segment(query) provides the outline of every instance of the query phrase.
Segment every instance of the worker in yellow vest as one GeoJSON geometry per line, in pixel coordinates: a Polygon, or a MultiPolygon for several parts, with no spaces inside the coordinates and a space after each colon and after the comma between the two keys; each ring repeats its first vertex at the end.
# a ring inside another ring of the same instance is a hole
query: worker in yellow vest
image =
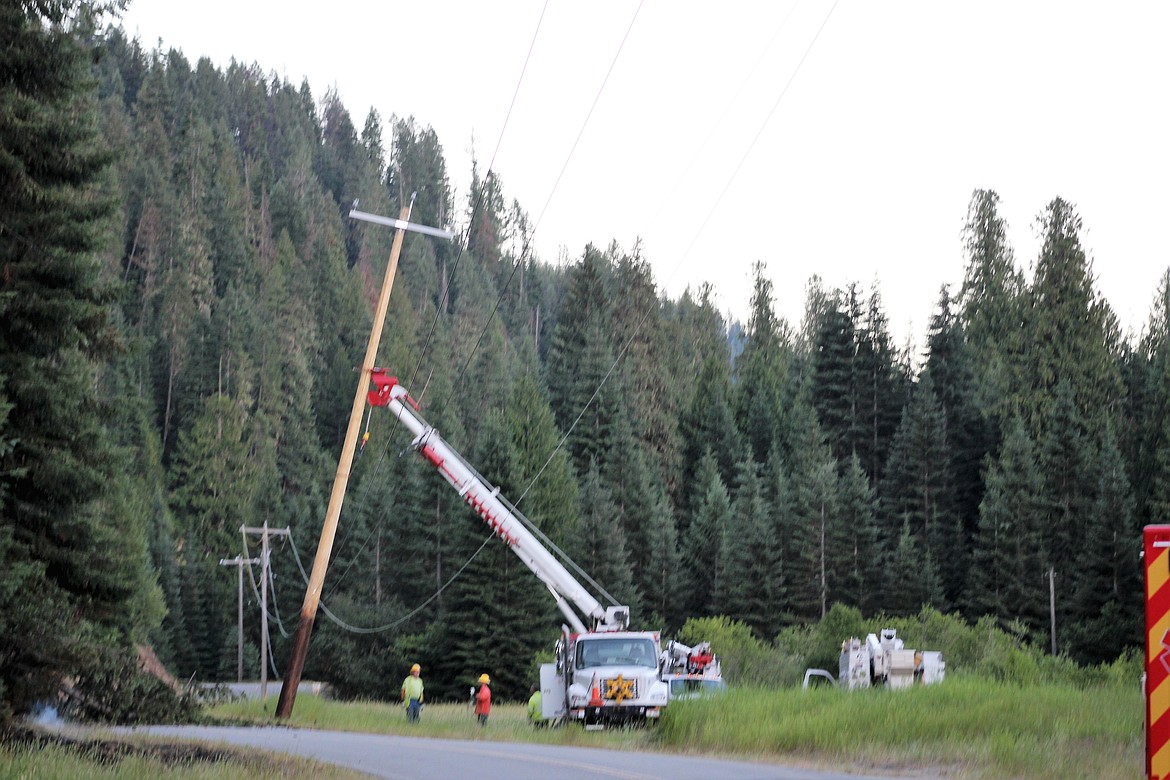
{"type": "Polygon", "coordinates": [[[402,700],[406,706],[408,721],[413,722],[419,721],[424,692],[424,686],[420,676],[421,666],[415,662],[410,669],[410,673],[403,681],[401,693],[402,700]]]}

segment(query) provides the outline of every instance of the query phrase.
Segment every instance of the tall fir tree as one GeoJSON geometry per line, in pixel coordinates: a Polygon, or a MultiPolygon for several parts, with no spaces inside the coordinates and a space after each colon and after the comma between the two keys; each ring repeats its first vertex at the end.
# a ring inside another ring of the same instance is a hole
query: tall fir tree
{"type": "Polygon", "coordinates": [[[986,492],[980,508],[980,525],[973,552],[966,591],[967,609],[972,616],[992,615],[1003,625],[1018,619],[1035,630],[1046,627],[1046,598],[1041,577],[1040,539],[1042,519],[1042,476],[1038,468],[1034,445],[1022,421],[1016,416],[1010,421],[1000,456],[989,465],[986,492]]]}
{"type": "Polygon", "coordinates": [[[0,514],[6,519],[0,535],[0,564],[6,608],[0,631],[0,721],[55,692],[61,678],[79,673],[86,660],[105,656],[113,646],[125,646],[146,621],[133,606],[137,591],[150,587],[143,518],[120,514],[128,508],[117,501],[118,473],[130,464],[113,445],[95,375],[116,347],[110,308],[114,290],[102,277],[98,253],[106,239],[112,203],[98,189],[111,158],[98,137],[89,38],[103,10],[97,4],[50,1],[4,5],[0,13],[0,72],[6,73],[0,91],[0,263],[0,401],[8,410],[0,418],[0,514]]]}
{"type": "Polygon", "coordinates": [[[914,397],[904,411],[881,488],[881,514],[884,533],[894,539],[901,529],[911,534],[920,553],[946,568],[943,600],[932,604],[943,611],[950,607],[950,600],[959,596],[966,573],[968,556],[954,509],[950,465],[952,460],[946,434],[946,424],[930,375],[925,374],[915,389],[914,397]]]}
{"type": "Polygon", "coordinates": [[[967,262],[961,287],[957,299],[960,320],[973,353],[973,363],[981,367],[976,388],[979,406],[998,420],[1006,419],[1014,405],[1017,357],[1023,349],[1024,277],[1016,265],[1013,251],[1007,237],[1008,224],[999,213],[1000,198],[995,191],[977,189],[972,195],[963,232],[967,262]]]}
{"type": "Polygon", "coordinates": [[[731,510],[728,492],[720,476],[716,460],[709,450],[700,459],[692,487],[699,494],[690,501],[695,508],[690,521],[682,535],[680,554],[682,569],[683,614],[687,617],[706,617],[720,614],[721,606],[716,599],[724,573],[721,568],[723,558],[721,549],[731,510]]]}
{"type": "Polygon", "coordinates": [[[1071,623],[1065,631],[1061,646],[1078,662],[1092,664],[1108,662],[1117,657],[1119,645],[1137,646],[1141,644],[1142,604],[1140,565],[1133,551],[1140,548],[1140,531],[1133,511],[1134,501],[1119,448],[1111,430],[1107,427],[1101,437],[1100,475],[1090,521],[1079,549],[1075,579],[1068,578],[1075,589],[1071,599],[1071,623]]]}
{"type": "Polygon", "coordinates": [[[758,262],[753,268],[754,283],[746,341],[743,352],[735,360],[735,418],[739,430],[748,443],[755,461],[761,464],[766,461],[775,441],[783,410],[782,391],[786,383],[790,353],[789,336],[786,325],[775,313],[771,281],[764,277],[764,265],[758,262]]]}
{"type": "Polygon", "coordinates": [[[735,496],[723,532],[723,538],[720,548],[720,568],[724,575],[717,584],[716,599],[720,605],[722,614],[751,626],[759,636],[765,636],[774,606],[774,598],[768,589],[770,537],[759,475],[759,468],[753,458],[746,456],[740,463],[735,496]]]}

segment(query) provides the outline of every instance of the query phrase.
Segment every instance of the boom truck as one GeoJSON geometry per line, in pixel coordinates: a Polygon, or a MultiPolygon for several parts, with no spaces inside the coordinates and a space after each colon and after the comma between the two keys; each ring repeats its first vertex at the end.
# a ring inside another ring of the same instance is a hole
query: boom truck
{"type": "Polygon", "coordinates": [[[548,589],[567,623],[555,647],[555,661],[541,666],[542,715],[546,720],[578,722],[587,726],[652,722],[660,717],[675,691],[723,685],[718,658],[707,641],[693,647],[672,641],[663,648],[659,631],[629,631],[629,606],[614,604],[603,606],[548,549],[556,546],[514,507],[424,420],[416,403],[401,384],[382,369],[373,369],[368,400],[372,406],[385,406],[414,436],[411,447],[443,477],[548,589]]]}

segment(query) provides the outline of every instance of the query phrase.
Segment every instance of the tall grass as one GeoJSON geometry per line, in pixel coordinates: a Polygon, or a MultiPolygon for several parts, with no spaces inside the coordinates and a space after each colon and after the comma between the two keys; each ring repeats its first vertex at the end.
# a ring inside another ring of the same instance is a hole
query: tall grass
{"type": "Polygon", "coordinates": [[[259,780],[289,780],[293,778],[310,778],[324,780],[346,780],[365,776],[353,771],[299,758],[239,752],[229,757],[219,755],[214,759],[164,758],[166,747],[151,747],[152,742],[136,741],[142,753],[115,757],[110,750],[92,749],[84,745],[69,746],[58,744],[42,745],[30,743],[0,743],[0,778],[36,778],[40,780],[76,780],[80,778],[99,780],[159,780],[163,778],[178,780],[235,780],[242,777],[259,780]]]}
{"type": "Polygon", "coordinates": [[[845,691],[838,689],[736,690],[721,698],[674,703],[655,737],[658,744],[692,751],[872,770],[908,768],[970,777],[1071,778],[1135,778],[1143,771],[1143,704],[1138,687],[1113,684],[1085,688],[1059,684],[1024,686],[968,678],[950,679],[940,685],[902,690],[845,691]]]}

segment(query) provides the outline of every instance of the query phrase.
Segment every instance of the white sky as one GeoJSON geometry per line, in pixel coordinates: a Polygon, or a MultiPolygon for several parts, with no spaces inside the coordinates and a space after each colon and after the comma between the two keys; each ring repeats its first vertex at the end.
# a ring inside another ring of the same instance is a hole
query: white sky
{"type": "Polygon", "coordinates": [[[631,247],[640,236],[660,287],[673,297],[705,281],[715,284],[720,308],[739,318],[747,316],[753,262],[765,262],[780,315],[798,325],[809,275],[819,274],[828,286],[879,283],[895,341],[921,344],[942,283],[957,291],[965,263],[960,234],[973,189],[996,189],[1018,264],[1029,272],[1039,249],[1034,219],[1054,196],[1076,204],[1099,287],[1129,331],[1143,327],[1170,251],[1170,2],[995,0],[699,2],[691,0],[504,0],[377,0],[344,4],[257,0],[131,0],[123,26],[147,48],[179,48],[193,64],[204,55],[222,69],[233,57],[299,84],[307,79],[317,100],[334,88],[360,130],[371,107],[384,118],[410,116],[439,134],[460,209],[466,205],[472,145],[482,172],[493,161],[508,200],[517,199],[536,223],[536,255],[545,262],[579,258],[586,243],[631,247]]]}

